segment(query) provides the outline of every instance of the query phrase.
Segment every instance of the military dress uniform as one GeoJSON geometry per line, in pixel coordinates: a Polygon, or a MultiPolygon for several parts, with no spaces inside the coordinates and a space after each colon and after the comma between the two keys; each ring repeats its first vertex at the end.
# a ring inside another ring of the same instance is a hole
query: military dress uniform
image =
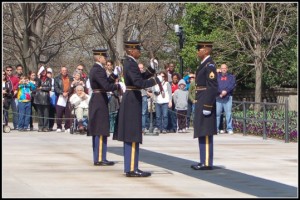
{"type": "MultiPolygon", "coordinates": [[[[215,64],[211,57],[207,56],[203,60],[199,66],[196,71],[196,78],[195,82],[196,90],[196,98],[194,120],[194,138],[198,138],[199,147],[200,153],[200,164],[192,165],[191,167],[196,170],[208,170],[212,169],[213,165],[213,135],[217,135],[216,120],[216,98],[218,90],[217,73],[215,64]],[[204,115],[203,110],[212,112],[208,115],[204,115]]],[[[212,42],[199,42],[196,48],[200,49],[204,47],[208,47],[212,48],[212,42]]]]}
{"type": "MultiPolygon", "coordinates": [[[[93,91],[89,104],[89,120],[87,134],[88,136],[92,136],[93,152],[93,157],[94,165],[106,166],[107,165],[113,165],[115,162],[107,161],[106,157],[107,151],[107,138],[109,135],[109,119],[108,102],[107,91],[113,91],[119,88],[119,85],[114,83],[115,78],[118,77],[113,74],[108,78],[104,67],[100,62],[96,62],[91,69],[89,75],[90,84],[93,91]]],[[[107,57],[106,49],[102,49],[98,50],[93,50],[94,55],[101,55],[107,57]]]]}
{"type": "MultiPolygon", "coordinates": [[[[147,68],[146,72],[142,73],[140,72],[137,61],[131,56],[126,56],[123,62],[123,72],[126,89],[125,93],[123,95],[118,115],[118,120],[117,135],[114,134],[114,138],[120,141],[124,141],[124,171],[127,177],[144,177],[152,175],[148,172],[144,172],[138,169],[139,155],[139,146],[142,142],[142,100],[141,89],[149,88],[155,85],[160,82],[158,78],[154,76],[156,71],[150,67],[147,68]]],[[[140,50],[140,43],[136,41],[125,42],[125,48],[137,49],[140,50]]]]}

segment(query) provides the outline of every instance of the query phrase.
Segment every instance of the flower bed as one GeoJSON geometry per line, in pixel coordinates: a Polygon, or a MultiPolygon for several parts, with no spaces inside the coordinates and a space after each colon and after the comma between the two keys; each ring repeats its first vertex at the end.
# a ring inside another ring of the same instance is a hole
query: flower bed
{"type": "MultiPolygon", "coordinates": [[[[282,111],[268,111],[266,112],[267,120],[281,120],[281,122],[267,122],[266,125],[266,137],[271,138],[281,139],[283,140],[285,139],[284,116],[284,112],[282,111]]],[[[247,118],[253,118],[246,121],[246,133],[252,135],[263,136],[263,122],[261,121],[255,121],[258,119],[263,120],[263,112],[259,112],[257,113],[253,111],[249,111],[248,113],[247,111],[247,118]]],[[[294,111],[290,111],[288,114],[289,119],[288,128],[289,137],[291,142],[297,142],[298,140],[298,132],[297,125],[298,113],[294,111]]],[[[243,116],[243,112],[241,111],[234,111],[233,114],[233,125],[235,132],[243,132],[243,123],[242,119],[236,119],[238,118],[242,118],[243,116]]]]}

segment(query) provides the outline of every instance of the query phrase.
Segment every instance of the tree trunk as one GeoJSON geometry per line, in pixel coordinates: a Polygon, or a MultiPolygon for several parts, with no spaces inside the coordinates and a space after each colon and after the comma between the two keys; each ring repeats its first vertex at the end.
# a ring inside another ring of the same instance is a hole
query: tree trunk
{"type": "Polygon", "coordinates": [[[124,27],[125,29],[128,13],[128,4],[126,3],[119,5],[119,9],[121,10],[121,14],[120,19],[118,26],[116,37],[116,50],[117,50],[116,55],[116,59],[118,66],[120,63],[121,58],[124,56],[124,41],[123,37],[124,33],[124,27]]]}
{"type": "MultiPolygon", "coordinates": [[[[255,60],[255,69],[256,75],[255,92],[255,102],[261,102],[262,83],[262,72],[263,72],[262,68],[263,68],[261,59],[258,57],[256,57],[255,60]]],[[[260,104],[255,104],[254,110],[257,112],[259,112],[261,107],[260,104]]]]}

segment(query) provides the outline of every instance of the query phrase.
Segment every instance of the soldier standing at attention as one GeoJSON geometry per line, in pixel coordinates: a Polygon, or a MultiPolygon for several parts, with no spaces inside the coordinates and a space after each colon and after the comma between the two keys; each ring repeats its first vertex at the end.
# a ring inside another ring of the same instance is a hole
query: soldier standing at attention
{"type": "Polygon", "coordinates": [[[138,168],[139,156],[139,144],[142,143],[142,102],[141,89],[148,88],[160,83],[161,77],[154,77],[155,69],[149,66],[143,74],[138,67],[137,59],[141,56],[141,46],[140,42],[136,41],[129,41],[125,43],[126,56],[123,63],[124,69],[124,79],[126,87],[126,91],[123,95],[122,101],[120,106],[118,120],[118,127],[117,136],[114,134],[115,139],[119,140],[124,142],[124,172],[126,173],[126,177],[147,177],[152,174],[148,172],[144,172],[138,168]]]}
{"type": "Polygon", "coordinates": [[[94,57],[95,63],[91,69],[89,75],[90,84],[93,91],[89,104],[88,119],[89,119],[87,135],[92,136],[93,152],[93,158],[95,166],[107,166],[114,165],[114,162],[106,160],[107,148],[107,138],[109,135],[109,120],[108,101],[107,92],[116,90],[121,88],[119,84],[115,84],[115,80],[118,74],[114,72],[108,78],[104,67],[106,63],[107,53],[107,49],[101,49],[99,50],[93,50],[94,57]]]}
{"type": "Polygon", "coordinates": [[[210,55],[212,50],[212,42],[199,42],[197,46],[196,45],[198,57],[202,60],[200,65],[196,71],[196,81],[195,79],[196,93],[195,113],[194,122],[194,138],[198,138],[199,147],[200,153],[200,163],[190,166],[195,170],[213,170],[213,135],[217,135],[216,118],[216,99],[218,92],[218,87],[217,74],[215,64],[210,55]]]}

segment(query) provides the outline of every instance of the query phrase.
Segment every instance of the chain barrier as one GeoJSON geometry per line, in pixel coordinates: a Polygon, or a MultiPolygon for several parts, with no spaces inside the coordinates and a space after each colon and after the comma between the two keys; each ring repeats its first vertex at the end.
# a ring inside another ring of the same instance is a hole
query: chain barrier
{"type": "MultiPolygon", "coordinates": [[[[76,119],[76,117],[70,118],[56,118],[58,117],[52,118],[49,117],[47,118],[34,115],[30,115],[22,114],[24,116],[31,116],[29,117],[40,119],[38,118],[49,119],[59,119],[72,120],[76,119]]],[[[178,113],[175,111],[169,108],[168,107],[168,111],[172,113],[176,113],[174,114],[184,116],[186,117],[188,117],[190,116],[178,113]]],[[[18,115],[20,114],[17,112],[9,111],[8,109],[4,109],[3,107],[3,111],[7,111],[8,113],[12,113],[12,114],[16,113],[18,115]]],[[[237,107],[243,104],[241,102],[240,104],[234,107],[232,107],[232,111],[233,110],[237,107]]],[[[113,114],[118,112],[109,112],[109,114],[113,114]]],[[[223,114],[225,114],[225,112],[220,113],[223,114]]],[[[150,114],[149,110],[148,113],[150,114]]]]}

